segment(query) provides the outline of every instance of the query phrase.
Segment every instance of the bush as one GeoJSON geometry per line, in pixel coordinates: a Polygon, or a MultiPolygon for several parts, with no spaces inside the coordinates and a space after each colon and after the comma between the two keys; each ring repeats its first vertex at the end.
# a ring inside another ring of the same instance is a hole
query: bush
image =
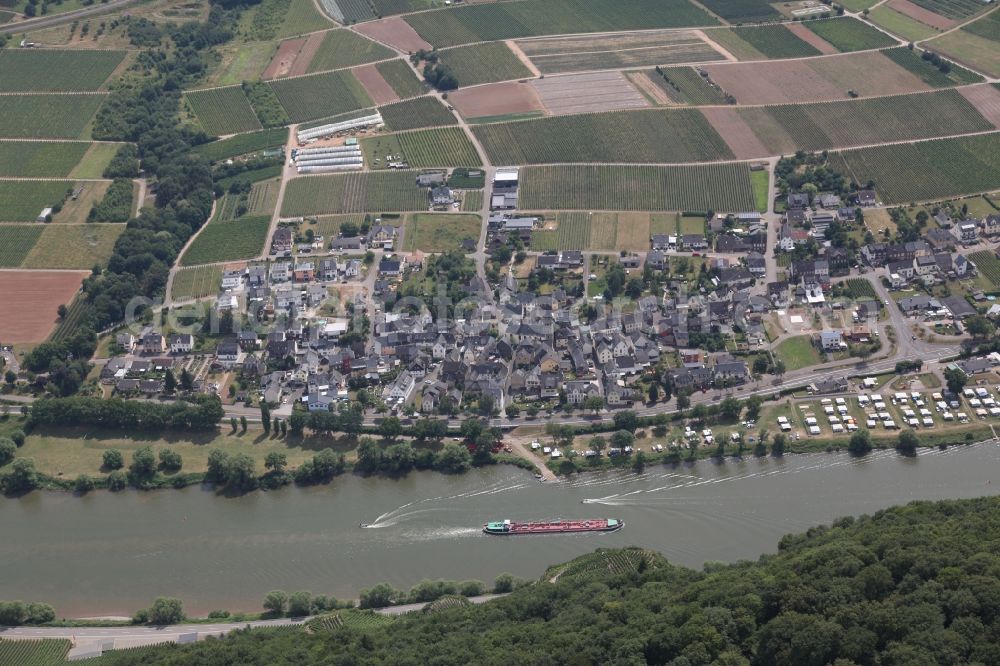
{"type": "Polygon", "coordinates": [[[74,490],[79,493],[84,493],[88,492],[94,488],[94,482],[87,474],[80,474],[74,482],[74,490]]]}
{"type": "Polygon", "coordinates": [[[178,452],[165,448],[160,450],[159,454],[160,466],[164,471],[173,472],[179,471],[183,465],[182,457],[178,452]]]}
{"type": "Polygon", "coordinates": [[[157,625],[165,625],[178,623],[184,619],[184,615],[181,601],[174,598],[159,597],[154,602],[152,606],[149,610],[149,623],[157,625]]]}
{"type": "Polygon", "coordinates": [[[21,430],[15,430],[10,433],[10,438],[18,448],[19,447],[23,446],[26,440],[25,433],[21,430]]]}
{"type": "Polygon", "coordinates": [[[12,440],[5,438],[0,438],[0,466],[6,465],[15,459],[17,447],[12,440]]]}
{"type": "Polygon", "coordinates": [[[120,470],[114,470],[107,476],[107,480],[106,482],[108,490],[116,492],[123,490],[127,487],[127,478],[124,472],[120,470]]]}
{"type": "Polygon", "coordinates": [[[108,470],[120,470],[124,465],[124,457],[121,451],[116,449],[109,449],[103,453],[102,459],[104,468],[108,470]]]}

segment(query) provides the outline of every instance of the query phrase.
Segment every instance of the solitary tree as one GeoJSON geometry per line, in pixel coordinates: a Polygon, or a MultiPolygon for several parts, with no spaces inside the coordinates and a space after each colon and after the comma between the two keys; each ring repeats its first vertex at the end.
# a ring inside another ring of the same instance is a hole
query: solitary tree
{"type": "Polygon", "coordinates": [[[265,468],[274,472],[279,473],[283,472],[287,464],[287,458],[285,454],[277,451],[273,451],[268,453],[265,459],[265,468]]]}
{"type": "Polygon", "coordinates": [[[599,455],[601,454],[606,447],[607,443],[604,437],[598,435],[591,438],[589,443],[590,449],[594,451],[599,455]]]}
{"type": "Polygon", "coordinates": [[[284,613],[286,603],[288,598],[285,592],[278,590],[268,592],[265,596],[263,604],[263,608],[268,612],[273,614],[280,615],[284,613]]]}
{"type": "Polygon", "coordinates": [[[869,431],[864,428],[855,432],[852,436],[849,442],[848,449],[851,454],[857,456],[863,456],[870,452],[872,448],[869,431]]]}
{"type": "Polygon", "coordinates": [[[919,439],[915,433],[911,430],[906,430],[899,433],[898,440],[896,447],[897,451],[903,455],[908,456],[915,456],[919,445],[919,439]]]}
{"type": "Polygon", "coordinates": [[[944,371],[944,377],[949,390],[956,395],[960,393],[967,383],[967,376],[963,371],[957,368],[946,368],[944,371]]]}
{"type": "Polygon", "coordinates": [[[149,611],[149,623],[157,625],[166,625],[178,623],[184,619],[183,607],[181,601],[177,599],[161,597],[155,600],[149,611]]]}
{"type": "Polygon", "coordinates": [[[260,406],[261,419],[262,423],[265,433],[270,433],[271,424],[270,409],[266,401],[261,401],[260,406]]]}
{"type": "Polygon", "coordinates": [[[164,378],[164,388],[166,393],[171,394],[175,392],[177,387],[177,381],[172,371],[173,370],[168,369],[165,373],[164,378]]]}
{"type": "Polygon", "coordinates": [[[122,452],[116,449],[110,449],[103,452],[102,457],[103,467],[108,470],[114,470],[121,469],[124,465],[124,458],[122,452]]]}
{"type": "Polygon", "coordinates": [[[152,477],[156,471],[156,459],[151,447],[145,446],[138,449],[134,452],[130,471],[133,476],[138,479],[147,479],[152,477]]]}
{"type": "Polygon", "coordinates": [[[240,422],[241,430],[244,434],[247,430],[248,424],[247,420],[245,416],[240,416],[240,422]]]}
{"type": "Polygon", "coordinates": [[[311,594],[305,590],[291,594],[288,600],[288,615],[292,617],[301,617],[309,614],[311,610],[311,594]]]}
{"type": "Polygon", "coordinates": [[[182,391],[188,392],[193,390],[194,386],[194,379],[190,372],[185,368],[181,371],[180,382],[180,386],[182,391]]]}
{"type": "Polygon", "coordinates": [[[786,444],[786,436],[782,433],[776,433],[771,448],[772,454],[776,457],[782,457],[784,453],[786,444]]]}

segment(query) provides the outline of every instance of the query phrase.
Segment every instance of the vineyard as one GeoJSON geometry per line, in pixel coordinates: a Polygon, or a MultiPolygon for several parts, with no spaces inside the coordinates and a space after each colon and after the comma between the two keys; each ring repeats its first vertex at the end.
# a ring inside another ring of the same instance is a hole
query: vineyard
{"type": "Polygon", "coordinates": [[[849,52],[895,46],[897,42],[886,34],[853,17],[843,17],[827,19],[806,21],[804,25],[842,52],[849,52]]]}
{"type": "Polygon", "coordinates": [[[831,154],[831,167],[849,176],[857,183],[873,181],[882,201],[887,204],[937,200],[953,196],[989,191],[1000,188],[1000,132],[983,135],[859,149],[831,154]]]}
{"type": "Polygon", "coordinates": [[[399,97],[404,99],[421,95],[425,92],[424,84],[420,82],[405,61],[398,59],[380,63],[375,67],[385,80],[393,89],[399,97]]]}
{"type": "Polygon", "coordinates": [[[582,212],[559,213],[556,217],[556,229],[532,232],[531,249],[535,251],[584,250],[590,247],[592,228],[592,217],[590,213],[582,212]]]}
{"type": "Polygon", "coordinates": [[[287,141],[288,135],[288,128],[274,128],[251,133],[242,134],[225,139],[197,146],[195,151],[211,161],[216,162],[242,155],[265,150],[283,147],[287,141]]]}
{"type": "Polygon", "coordinates": [[[91,307],[83,297],[76,297],[69,306],[66,316],[60,320],[50,337],[51,340],[56,341],[67,339],[74,334],[84,319],[91,311],[91,307]]]}
{"type": "Polygon", "coordinates": [[[72,189],[73,183],[65,181],[0,181],[0,221],[9,222],[34,222],[39,215],[43,208],[50,207],[63,202],[67,195],[67,190],[72,189]]]}
{"type": "Polygon", "coordinates": [[[670,67],[648,72],[649,78],[661,88],[672,99],[679,102],[695,105],[718,105],[727,103],[725,92],[718,87],[709,83],[691,67],[670,67]]]}
{"type": "Polygon", "coordinates": [[[181,258],[180,264],[186,266],[249,259],[260,255],[264,248],[270,223],[270,216],[252,216],[228,220],[214,220],[205,226],[181,258]]]}
{"type": "Polygon", "coordinates": [[[425,608],[425,612],[430,613],[435,613],[454,608],[469,606],[471,603],[465,597],[454,595],[449,595],[436,600],[428,604],[425,608]]]}
{"type": "Polygon", "coordinates": [[[96,265],[103,266],[111,255],[116,241],[124,230],[125,225],[117,224],[95,224],[61,225],[45,225],[39,240],[25,258],[21,268],[32,269],[79,269],[88,270],[96,265]]]}
{"type": "Polygon", "coordinates": [[[387,48],[350,30],[340,29],[327,32],[318,50],[313,57],[307,72],[312,73],[355,66],[394,57],[394,53],[387,48]]]}
{"type": "Polygon", "coordinates": [[[211,296],[217,293],[220,287],[223,267],[216,265],[208,265],[181,269],[175,274],[171,289],[170,299],[175,300],[181,300],[211,296]]]}
{"type": "Polygon", "coordinates": [[[276,205],[278,193],[280,185],[280,181],[276,179],[270,179],[254,183],[248,196],[247,207],[248,214],[253,215],[271,215],[276,205]]]}
{"type": "Polygon", "coordinates": [[[292,122],[296,123],[335,115],[371,106],[372,102],[359,82],[349,71],[338,71],[273,81],[269,83],[292,122]]]}
{"type": "Polygon", "coordinates": [[[48,138],[79,139],[104,100],[106,96],[93,94],[79,95],[25,95],[0,95],[0,137],[17,138],[48,138]]]}
{"type": "Polygon", "coordinates": [[[852,299],[876,299],[877,295],[872,285],[868,280],[861,278],[852,278],[845,281],[845,295],[852,299]]]}
{"type": "Polygon", "coordinates": [[[379,109],[388,129],[396,131],[439,126],[456,125],[457,121],[453,114],[447,110],[436,97],[425,96],[384,106],[379,109]]]}
{"type": "Polygon", "coordinates": [[[574,162],[589,163],[614,162],[637,163],[645,162],[670,163],[732,159],[733,155],[725,142],[699,111],[692,109],[649,109],[544,118],[518,122],[480,125],[472,128],[494,164],[533,164],[574,162]]]}
{"type": "Polygon", "coordinates": [[[65,663],[66,656],[70,648],[70,641],[53,639],[37,640],[12,640],[0,638],[0,664],[6,664],[20,666],[51,666],[65,663]]]}
{"type": "Polygon", "coordinates": [[[522,41],[518,45],[540,72],[544,74],[603,69],[617,69],[691,62],[709,62],[726,58],[693,31],[656,31],[654,32],[630,33],[602,36],[589,35],[522,41]]]}
{"type": "Polygon", "coordinates": [[[482,210],[484,194],[482,191],[467,191],[462,196],[462,203],[461,210],[464,212],[477,212],[482,210]]]}
{"type": "Polygon", "coordinates": [[[783,25],[764,25],[739,28],[732,28],[731,32],[739,39],[745,42],[765,57],[775,59],[804,57],[821,55],[817,49],[794,34],[783,25]]]}
{"type": "Polygon", "coordinates": [[[786,152],[790,142],[794,149],[814,151],[838,147],[894,141],[914,140],[954,134],[978,132],[994,128],[958,91],[944,90],[914,95],[902,95],[825,103],[747,108],[740,108],[739,114],[764,144],[776,154],[786,152]]]}
{"type": "Polygon", "coordinates": [[[641,567],[655,566],[661,559],[655,552],[635,547],[619,550],[598,549],[590,554],[582,556],[566,564],[547,570],[543,577],[550,580],[557,575],[584,579],[590,575],[604,577],[609,573],[616,576],[626,575],[639,571],[641,567]]]}
{"type": "Polygon", "coordinates": [[[744,164],[730,164],[681,167],[635,166],[557,166],[524,168],[521,172],[520,204],[524,209],[579,209],[625,211],[691,210],[740,211],[755,210],[755,204],[748,165],[744,164]]]}
{"type": "Polygon", "coordinates": [[[633,0],[629,2],[618,0],[525,0],[517,3],[483,3],[439,11],[413,14],[404,18],[426,41],[439,48],[484,41],[491,41],[533,36],[662,28],[671,28],[716,25],[717,21],[707,13],[685,0],[633,0]]]}
{"type": "Polygon", "coordinates": [[[227,135],[261,129],[261,125],[240,85],[200,91],[190,91],[185,94],[186,99],[206,132],[213,135],[227,135]]]}
{"type": "Polygon", "coordinates": [[[985,6],[976,0],[911,0],[917,5],[945,17],[955,20],[960,20],[968,18],[979,12],[985,6]]]}
{"type": "Polygon", "coordinates": [[[429,202],[426,190],[415,186],[416,173],[411,171],[389,171],[385,172],[338,174],[292,179],[287,185],[281,213],[282,217],[296,217],[315,214],[359,213],[366,212],[419,211],[426,210],[429,202]]]}
{"type": "Polygon", "coordinates": [[[387,168],[390,155],[400,158],[412,167],[445,167],[449,166],[470,167],[481,166],[481,161],[474,146],[463,131],[458,128],[440,128],[396,134],[381,135],[363,139],[361,143],[368,163],[374,168],[387,168]]]}
{"type": "Polygon", "coordinates": [[[975,265],[978,272],[986,278],[996,287],[1000,287],[1000,261],[993,252],[984,250],[971,253],[968,258],[975,265]]]}
{"type": "Polygon", "coordinates": [[[929,61],[923,60],[921,56],[905,46],[882,51],[882,54],[900,66],[921,78],[924,83],[936,88],[982,82],[982,77],[954,63],[950,64],[950,70],[947,74],[942,72],[929,61]]]}
{"type": "Polygon", "coordinates": [[[504,42],[493,42],[482,44],[477,44],[450,49],[440,52],[441,62],[451,68],[460,86],[465,86],[532,77],[532,73],[510,49],[504,42]]]}
{"type": "Polygon", "coordinates": [[[78,92],[98,90],[121,63],[126,53],[122,51],[112,51],[79,49],[73,50],[57,50],[11,49],[0,50],[0,92],[78,92]]]}
{"type": "Polygon", "coordinates": [[[80,142],[18,142],[0,141],[0,177],[66,177],[80,161],[86,153],[91,144],[80,142]]]}
{"type": "Polygon", "coordinates": [[[15,268],[20,266],[40,238],[42,229],[41,225],[0,225],[0,268],[15,268]]]}
{"type": "Polygon", "coordinates": [[[766,0],[705,0],[701,3],[715,14],[733,23],[773,20],[779,19],[780,15],[775,10],[766,0]]]}

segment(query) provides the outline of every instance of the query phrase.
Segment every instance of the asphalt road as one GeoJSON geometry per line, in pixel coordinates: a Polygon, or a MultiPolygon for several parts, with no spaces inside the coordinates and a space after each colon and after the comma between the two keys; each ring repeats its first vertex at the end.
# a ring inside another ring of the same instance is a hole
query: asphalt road
{"type": "Polygon", "coordinates": [[[112,0],[103,4],[98,3],[81,9],[49,16],[43,16],[6,25],[0,26],[0,34],[8,34],[23,33],[44,28],[52,27],[72,22],[84,17],[105,13],[124,7],[137,2],[137,0],[112,0]]]}

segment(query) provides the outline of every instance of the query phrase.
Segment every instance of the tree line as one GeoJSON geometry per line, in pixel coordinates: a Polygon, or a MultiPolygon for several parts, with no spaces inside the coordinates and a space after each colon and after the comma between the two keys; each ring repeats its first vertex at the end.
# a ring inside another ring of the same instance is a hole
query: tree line
{"type": "Polygon", "coordinates": [[[31,406],[29,423],[30,427],[41,426],[95,426],[136,431],[187,430],[209,430],[215,428],[225,413],[218,396],[194,395],[181,400],[167,403],[127,400],[116,398],[106,399],[78,396],[63,398],[47,398],[35,401],[31,406]]]}

